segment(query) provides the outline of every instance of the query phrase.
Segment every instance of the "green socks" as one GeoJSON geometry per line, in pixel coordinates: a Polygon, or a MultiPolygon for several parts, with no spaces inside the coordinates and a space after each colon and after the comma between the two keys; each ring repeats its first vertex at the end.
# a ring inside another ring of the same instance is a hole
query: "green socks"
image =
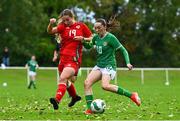
{"type": "Polygon", "coordinates": [[[123,95],[130,98],[132,94],[132,93],[127,90],[124,89],[120,87],[118,87],[117,94],[123,95]]]}
{"type": "Polygon", "coordinates": [[[85,97],[87,105],[87,109],[90,109],[91,108],[91,104],[93,100],[93,95],[86,95],[85,97]]]}
{"type": "Polygon", "coordinates": [[[36,82],[31,80],[28,87],[30,90],[31,86],[32,84],[35,90],[36,88],[35,83],[36,82]]]}
{"type": "MultiPolygon", "coordinates": [[[[120,87],[118,87],[117,94],[123,95],[130,98],[132,94],[132,93],[127,90],[124,89],[120,87]]],[[[85,97],[87,105],[87,109],[90,109],[91,108],[91,104],[93,100],[93,95],[86,95],[85,97]]]]}
{"type": "Polygon", "coordinates": [[[32,83],[34,88],[35,89],[36,89],[35,80],[31,82],[34,82],[32,83]]]}

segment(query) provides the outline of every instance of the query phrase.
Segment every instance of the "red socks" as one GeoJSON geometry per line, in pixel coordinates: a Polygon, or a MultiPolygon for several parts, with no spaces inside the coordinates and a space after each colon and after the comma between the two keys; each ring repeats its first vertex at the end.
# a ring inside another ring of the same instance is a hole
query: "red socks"
{"type": "Polygon", "coordinates": [[[67,90],[70,96],[72,97],[76,97],[76,91],[73,83],[70,82],[68,87],[67,90]]]}
{"type": "Polygon", "coordinates": [[[66,91],[66,84],[64,83],[62,83],[58,85],[58,88],[56,94],[56,99],[59,103],[60,101],[64,95],[66,91]]]}
{"type": "Polygon", "coordinates": [[[56,94],[56,99],[59,103],[60,102],[66,91],[66,88],[68,92],[71,97],[76,97],[76,91],[73,83],[69,83],[69,84],[68,88],[65,83],[62,83],[58,85],[58,88],[56,94]]]}

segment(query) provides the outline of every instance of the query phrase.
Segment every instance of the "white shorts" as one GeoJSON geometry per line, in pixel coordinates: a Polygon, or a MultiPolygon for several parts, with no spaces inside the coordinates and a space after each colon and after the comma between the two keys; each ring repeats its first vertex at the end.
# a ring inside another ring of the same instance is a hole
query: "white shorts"
{"type": "Polygon", "coordinates": [[[30,71],[29,72],[29,76],[36,76],[36,72],[30,71]]]}
{"type": "Polygon", "coordinates": [[[110,75],[111,80],[113,80],[115,78],[116,72],[112,67],[102,68],[101,68],[97,66],[96,66],[91,70],[100,70],[102,74],[106,74],[110,75]]]}

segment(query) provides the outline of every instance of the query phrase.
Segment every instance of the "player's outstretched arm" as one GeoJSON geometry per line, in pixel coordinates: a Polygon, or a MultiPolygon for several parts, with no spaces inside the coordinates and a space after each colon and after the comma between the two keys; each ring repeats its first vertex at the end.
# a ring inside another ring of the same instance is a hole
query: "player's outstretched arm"
{"type": "Polygon", "coordinates": [[[91,36],[87,38],[86,38],[82,36],[75,36],[74,39],[75,40],[83,42],[90,42],[91,41],[93,37],[91,36]]]}
{"type": "Polygon", "coordinates": [[[80,36],[76,36],[75,35],[74,40],[81,41],[82,42],[84,47],[87,49],[89,49],[93,47],[92,41],[93,37],[91,36],[87,38],[80,36]]]}
{"type": "Polygon", "coordinates": [[[124,47],[125,46],[121,46],[120,49],[123,54],[124,58],[125,58],[126,64],[129,70],[132,70],[133,67],[130,63],[129,55],[127,51],[124,47]]]}
{"type": "Polygon", "coordinates": [[[86,49],[91,49],[93,46],[92,42],[84,42],[83,45],[86,49]]]}

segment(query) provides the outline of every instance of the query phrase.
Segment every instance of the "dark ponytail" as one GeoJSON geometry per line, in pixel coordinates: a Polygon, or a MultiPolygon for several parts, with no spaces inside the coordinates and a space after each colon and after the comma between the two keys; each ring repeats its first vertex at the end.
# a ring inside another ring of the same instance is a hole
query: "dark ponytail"
{"type": "Polygon", "coordinates": [[[107,26],[107,31],[111,31],[113,29],[119,29],[120,27],[120,22],[116,20],[117,15],[114,15],[113,17],[112,15],[108,21],[107,26]]]}
{"type": "Polygon", "coordinates": [[[96,20],[96,22],[99,22],[100,23],[107,28],[107,31],[111,31],[113,29],[119,29],[120,27],[120,22],[116,20],[117,15],[114,15],[113,17],[112,15],[108,21],[107,23],[106,20],[101,18],[96,20]]]}

